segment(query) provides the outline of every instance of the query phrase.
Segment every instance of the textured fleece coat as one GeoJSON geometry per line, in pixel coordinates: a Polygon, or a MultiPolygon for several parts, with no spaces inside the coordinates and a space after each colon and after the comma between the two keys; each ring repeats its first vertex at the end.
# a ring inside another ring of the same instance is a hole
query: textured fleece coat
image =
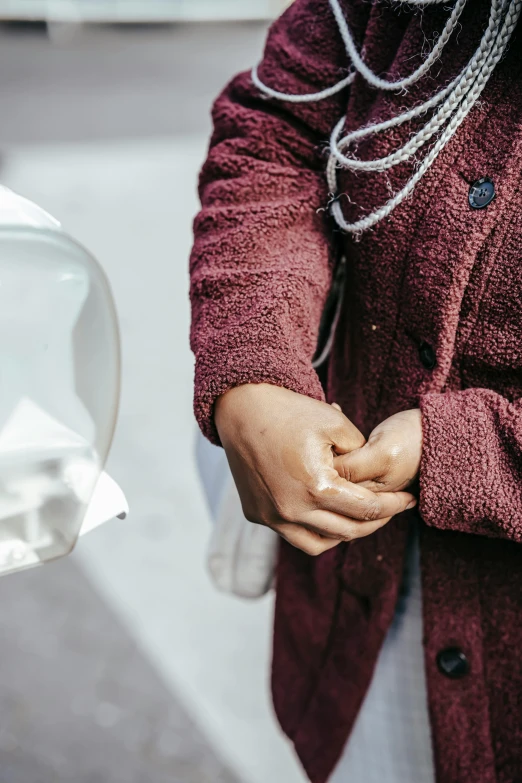
{"type": "MultiPolygon", "coordinates": [[[[217,440],[212,414],[215,398],[234,385],[267,381],[321,399],[324,392],[311,365],[321,313],[330,282],[335,243],[341,240],[348,258],[348,285],[328,372],[327,399],[337,401],[365,435],[393,412],[421,406],[424,432],[419,510],[397,518],[373,535],[313,559],[283,544],[278,575],[272,691],[277,714],[313,783],[324,783],[339,758],[367,689],[381,644],[394,614],[410,521],[420,527],[425,657],[437,783],[513,783],[522,781],[522,130],[522,36],[519,28],[478,104],[409,199],[358,243],[335,232],[326,214],[325,151],[330,130],[344,112],[349,129],[384,118],[434,92],[468,61],[486,26],[490,0],[471,0],[462,18],[462,29],[447,45],[440,63],[404,97],[374,92],[358,78],[350,89],[320,104],[292,104],[262,99],[246,73],[234,79],[214,105],[214,138],[199,182],[203,209],[195,221],[195,244],[191,262],[193,315],[192,344],[196,357],[195,412],[206,435],[217,440]],[[469,660],[469,673],[460,679],[447,678],[436,666],[438,652],[457,646],[469,660]],[[493,178],[497,197],[486,209],[472,210],[468,204],[469,185],[484,175],[493,178]],[[422,358],[437,357],[433,368],[422,358]]],[[[259,74],[266,83],[284,92],[315,92],[341,79],[349,64],[326,0],[297,0],[271,29],[259,74]]],[[[423,13],[365,0],[344,0],[343,7],[367,62],[377,72],[396,78],[410,72],[449,13],[440,7],[427,7],[423,13]]],[[[350,218],[383,203],[410,174],[407,164],[399,171],[370,175],[341,175],[342,205],[350,218]]],[[[360,157],[378,157],[395,148],[413,129],[405,125],[386,137],[360,144],[360,157]]]]}

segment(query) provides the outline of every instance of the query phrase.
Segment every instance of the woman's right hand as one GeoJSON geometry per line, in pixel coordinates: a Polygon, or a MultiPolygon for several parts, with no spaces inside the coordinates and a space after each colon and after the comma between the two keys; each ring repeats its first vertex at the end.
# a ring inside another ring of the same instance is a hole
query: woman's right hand
{"type": "Polygon", "coordinates": [[[310,555],[318,555],[342,542],[369,535],[388,522],[391,517],[416,503],[414,496],[407,492],[388,492],[376,493],[343,479],[334,467],[334,457],[364,446],[365,439],[355,426],[335,407],[283,388],[267,384],[249,384],[232,388],[217,400],[215,408],[215,422],[237,486],[246,518],[252,522],[267,525],[279,533],[287,541],[310,555]]]}

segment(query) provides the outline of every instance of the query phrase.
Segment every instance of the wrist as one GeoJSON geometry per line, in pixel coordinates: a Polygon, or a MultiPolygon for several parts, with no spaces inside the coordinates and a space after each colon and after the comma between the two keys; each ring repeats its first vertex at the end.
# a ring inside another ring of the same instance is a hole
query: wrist
{"type": "Polygon", "coordinates": [[[221,440],[225,437],[227,432],[231,429],[235,430],[247,419],[251,419],[253,414],[254,408],[258,407],[259,396],[263,396],[263,389],[270,388],[268,384],[243,384],[232,388],[217,398],[214,407],[214,419],[217,430],[221,440]]]}

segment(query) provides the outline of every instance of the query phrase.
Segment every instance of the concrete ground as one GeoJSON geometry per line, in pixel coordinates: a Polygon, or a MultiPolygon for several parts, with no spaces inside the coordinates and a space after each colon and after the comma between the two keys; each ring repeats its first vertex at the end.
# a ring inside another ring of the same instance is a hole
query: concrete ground
{"type": "Polygon", "coordinates": [[[0,115],[1,181],[45,207],[97,256],[110,277],[119,312],[123,339],[123,389],[121,415],[108,469],[127,493],[132,515],[125,521],[114,521],[82,540],[72,558],[0,581],[0,782],[7,783],[303,783],[302,774],[272,715],[268,692],[272,598],[251,605],[214,593],[202,565],[210,526],[194,468],[191,400],[192,360],[188,347],[187,259],[191,240],[191,220],[197,208],[194,181],[209,137],[209,102],[230,75],[258,59],[266,28],[245,24],[191,27],[54,29],[52,42],[40,30],[3,30],[0,37],[0,115]]]}

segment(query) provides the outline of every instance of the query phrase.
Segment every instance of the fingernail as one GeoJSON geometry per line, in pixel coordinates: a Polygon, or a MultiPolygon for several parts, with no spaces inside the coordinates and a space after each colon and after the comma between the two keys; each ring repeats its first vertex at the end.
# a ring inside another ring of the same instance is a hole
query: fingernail
{"type": "Polygon", "coordinates": [[[418,500],[414,499],[407,505],[406,510],[408,510],[413,508],[417,505],[417,501],[418,500]]]}

